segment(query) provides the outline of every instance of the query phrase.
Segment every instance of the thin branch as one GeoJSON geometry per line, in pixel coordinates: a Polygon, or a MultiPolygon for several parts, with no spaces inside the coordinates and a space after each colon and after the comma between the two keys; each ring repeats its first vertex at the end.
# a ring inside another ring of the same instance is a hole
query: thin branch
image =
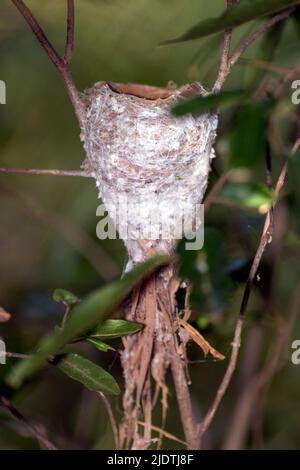
{"type": "Polygon", "coordinates": [[[280,76],[286,76],[286,74],[293,72],[294,69],[291,67],[282,67],[267,61],[259,59],[253,59],[241,58],[239,62],[240,67],[241,66],[249,66],[249,65],[255,68],[265,71],[272,72],[280,76]]]}
{"type": "Polygon", "coordinates": [[[26,6],[22,0],[12,0],[13,3],[19,11],[26,21],[34,34],[38,40],[48,56],[58,70],[64,69],[64,63],[63,61],[51,43],[39,24],[31,13],[30,9],[26,6]]]}
{"type": "Polygon", "coordinates": [[[72,29],[74,25],[74,20],[72,20],[75,11],[69,5],[68,12],[69,23],[68,28],[66,49],[67,51],[67,62],[59,55],[51,43],[41,27],[29,9],[22,0],[11,0],[23,17],[49,58],[52,62],[62,78],[71,101],[81,129],[84,129],[85,117],[85,108],[72,77],[69,60],[72,54],[71,53],[73,46],[73,38],[72,29]]]}
{"type": "MultiPolygon", "coordinates": [[[[234,338],[232,344],[232,351],[226,371],[215,397],[211,405],[200,426],[199,436],[200,446],[204,434],[210,425],[228,388],[237,364],[238,355],[241,341],[241,335],[244,323],[249,298],[254,282],[260,262],[267,246],[272,241],[273,227],[273,209],[276,204],[276,201],[274,205],[267,214],[263,231],[261,237],[250,271],[246,284],[235,329],[234,338]]],[[[277,196],[284,183],[287,169],[286,164],[284,164],[279,176],[275,190],[277,196]]]]}
{"type": "Polygon", "coordinates": [[[48,450],[57,450],[57,448],[42,434],[38,428],[30,423],[14,406],[6,397],[0,395],[0,403],[11,415],[14,419],[26,426],[33,436],[39,441],[40,445],[48,450]]]}
{"type": "Polygon", "coordinates": [[[114,415],[110,402],[104,393],[100,391],[96,393],[100,396],[104,403],[107,410],[107,411],[110,421],[114,437],[116,450],[120,450],[119,436],[117,423],[115,419],[114,415]]]}
{"type": "MultiPolygon", "coordinates": [[[[231,30],[226,30],[224,33],[223,46],[218,74],[218,76],[214,86],[213,89],[214,92],[217,93],[219,92],[222,86],[222,84],[226,75],[228,67],[228,63],[232,36],[232,30],[230,29],[231,30]]],[[[227,0],[227,9],[231,8],[236,4],[236,0],[227,0]]]]}
{"type": "Polygon", "coordinates": [[[237,62],[246,50],[252,43],[266,32],[274,25],[279,22],[285,19],[294,11],[296,7],[291,7],[277,14],[273,17],[267,21],[263,23],[260,27],[248,36],[245,39],[236,49],[232,55],[228,60],[227,67],[226,69],[222,69],[222,74],[220,72],[213,90],[219,92],[222,88],[225,82],[233,67],[237,62]]]}
{"type": "MultiPolygon", "coordinates": [[[[185,446],[188,446],[187,442],[186,442],[182,440],[176,436],[170,433],[164,429],[160,427],[153,425],[151,425],[151,429],[156,432],[168,439],[172,440],[181,444],[185,446]]],[[[145,427],[145,423],[140,421],[139,420],[138,424],[144,427],[145,427]]]]}
{"type": "Polygon", "coordinates": [[[246,311],[251,290],[260,261],[267,245],[268,245],[271,235],[270,227],[269,225],[267,232],[263,234],[255,257],[251,269],[246,285],[235,330],[234,338],[232,344],[232,350],[229,362],[225,374],[216,394],[215,398],[203,420],[200,427],[200,443],[204,434],[207,430],[211,423],[227,390],[236,367],[237,361],[241,340],[241,335],[246,311]]]}
{"type": "Polygon", "coordinates": [[[290,343],[292,330],[299,314],[300,302],[300,283],[298,283],[292,297],[288,318],[284,322],[281,318],[277,318],[277,325],[276,336],[273,342],[273,346],[270,351],[261,370],[256,373],[250,380],[242,393],[236,408],[236,418],[231,426],[229,434],[226,438],[224,449],[240,450],[246,437],[247,428],[246,424],[249,423],[250,418],[257,405],[257,400],[260,398],[265,400],[269,387],[274,376],[283,366],[287,359],[287,353],[290,343]]]}
{"type": "Polygon", "coordinates": [[[0,173],[11,174],[30,174],[37,175],[60,176],[66,176],[79,177],[92,178],[91,174],[85,171],[70,170],[50,169],[43,169],[21,168],[7,168],[1,167],[0,169],[0,173]]]}
{"type": "MultiPolygon", "coordinates": [[[[198,450],[198,424],[194,415],[191,398],[187,381],[184,364],[178,352],[178,343],[176,334],[170,334],[168,338],[167,342],[172,374],[180,415],[188,450],[198,450]]],[[[168,331],[172,332],[173,327],[172,324],[172,317],[171,308],[168,302],[169,298],[166,303],[161,293],[158,296],[158,300],[160,308],[164,313],[166,323],[168,331]]]]}
{"type": "Polygon", "coordinates": [[[272,26],[286,18],[295,10],[295,6],[279,13],[264,23],[256,30],[252,33],[240,44],[232,55],[229,61],[229,72],[245,51],[251,44],[263,34],[269,30],[272,26]]]}
{"type": "Polygon", "coordinates": [[[68,15],[67,18],[67,35],[65,51],[64,60],[65,64],[70,66],[72,60],[72,56],[74,47],[74,31],[75,21],[74,4],[74,0],[67,0],[68,15]]]}
{"type": "Polygon", "coordinates": [[[29,357],[29,355],[25,354],[18,353],[12,352],[6,352],[0,351],[0,357],[14,358],[19,359],[25,359],[29,357]]]}

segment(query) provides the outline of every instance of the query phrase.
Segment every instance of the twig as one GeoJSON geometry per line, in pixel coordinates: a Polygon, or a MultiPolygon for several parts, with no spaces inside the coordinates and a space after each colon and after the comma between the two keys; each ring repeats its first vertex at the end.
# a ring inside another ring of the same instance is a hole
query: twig
{"type": "MultiPolygon", "coordinates": [[[[160,427],[153,425],[151,425],[151,429],[156,432],[168,439],[172,440],[186,446],[188,446],[188,444],[184,441],[160,427]]],[[[145,427],[145,423],[140,421],[139,420],[138,424],[144,427],[145,427]]]]}
{"type": "Polygon", "coordinates": [[[269,30],[272,26],[286,18],[295,10],[295,6],[279,13],[264,23],[256,30],[252,33],[240,44],[232,55],[229,61],[229,72],[245,51],[251,44],[263,34],[269,30]]]}
{"type": "Polygon", "coordinates": [[[6,352],[0,351],[0,357],[3,356],[10,358],[23,359],[25,359],[29,357],[29,355],[20,353],[10,352],[6,352]]]}
{"type": "Polygon", "coordinates": [[[65,51],[64,60],[65,64],[70,66],[72,60],[72,56],[74,47],[74,29],[75,23],[74,4],[74,0],[67,0],[68,15],[67,18],[67,35],[65,51]]]}
{"type": "MultiPolygon", "coordinates": [[[[199,436],[200,446],[204,434],[210,425],[218,409],[224,395],[227,390],[236,367],[241,339],[241,335],[244,322],[249,298],[260,262],[267,246],[272,241],[273,227],[273,206],[267,214],[263,231],[261,237],[250,271],[246,284],[235,329],[234,338],[232,344],[232,351],[226,371],[215,397],[211,405],[200,426],[199,436]]],[[[284,164],[278,179],[275,191],[278,194],[284,183],[287,169],[286,168],[286,164],[284,164]]],[[[276,202],[275,200],[274,207],[276,202]]]]}
{"type": "Polygon", "coordinates": [[[273,343],[273,347],[270,352],[261,370],[250,380],[241,397],[236,410],[240,419],[241,415],[243,418],[232,425],[231,430],[226,439],[224,449],[238,450],[242,448],[242,444],[246,436],[246,423],[249,422],[249,418],[255,407],[255,402],[259,396],[265,400],[272,378],[280,369],[286,361],[286,355],[290,341],[292,329],[299,314],[300,302],[300,283],[298,283],[291,301],[289,314],[287,320],[283,323],[281,317],[278,321],[277,333],[273,343]]]}
{"type": "MultiPolygon", "coordinates": [[[[172,373],[181,420],[187,444],[187,448],[190,450],[194,450],[198,449],[198,424],[195,418],[192,406],[191,396],[190,395],[183,362],[178,352],[178,342],[176,334],[170,334],[167,343],[171,366],[172,373]]],[[[165,315],[168,331],[172,332],[172,317],[171,308],[168,301],[168,304],[164,301],[163,296],[158,296],[159,305],[165,315]]]]}
{"type": "Polygon", "coordinates": [[[249,65],[255,68],[260,69],[266,71],[272,72],[280,76],[286,76],[286,74],[293,72],[293,68],[291,67],[282,67],[261,59],[250,59],[244,58],[239,60],[239,65],[243,66],[244,65],[248,66],[249,65]]]}
{"type": "MultiPolygon", "coordinates": [[[[228,60],[227,63],[227,67],[223,67],[222,60],[220,67],[219,74],[213,89],[215,92],[219,92],[222,88],[224,84],[234,65],[235,65],[242,55],[251,44],[262,35],[269,30],[272,26],[288,17],[295,9],[295,7],[291,7],[277,14],[273,17],[267,21],[263,23],[260,27],[248,36],[245,39],[236,49],[228,60]],[[220,69],[222,64],[222,70],[220,69]]],[[[225,61],[225,57],[223,60],[225,61]]]]}
{"type": "MultiPolygon", "coordinates": [[[[231,30],[226,30],[224,33],[223,46],[220,63],[219,67],[218,76],[213,89],[214,92],[217,93],[219,92],[222,86],[224,79],[223,77],[226,75],[228,67],[228,62],[230,51],[231,42],[232,36],[232,30],[230,29],[231,30]]],[[[227,0],[227,9],[231,8],[236,4],[236,0],[227,0]]]]}
{"type": "Polygon", "coordinates": [[[92,178],[91,174],[85,171],[70,170],[50,169],[43,169],[21,168],[9,168],[1,167],[0,169],[0,173],[11,174],[30,174],[37,175],[60,176],[68,176],[79,177],[92,178]]]}
{"type": "Polygon", "coordinates": [[[110,421],[114,437],[116,450],[120,450],[120,446],[118,428],[114,415],[110,402],[104,393],[100,391],[96,393],[100,396],[104,403],[107,410],[107,411],[110,421]]]}
{"type": "Polygon", "coordinates": [[[60,57],[56,50],[51,43],[41,27],[29,9],[22,0],[12,0],[12,2],[16,7],[24,18],[49,58],[52,62],[59,73],[64,83],[71,101],[81,129],[84,129],[85,115],[85,108],[72,77],[70,65],[73,47],[74,12],[74,6],[72,1],[68,1],[68,22],[66,48],[66,54],[64,58],[60,57]]]}
{"type": "Polygon", "coordinates": [[[5,409],[10,413],[13,418],[20,422],[27,427],[27,428],[39,442],[41,446],[49,450],[57,450],[57,448],[42,434],[38,428],[30,423],[14,406],[6,397],[0,395],[0,402],[5,409]]]}

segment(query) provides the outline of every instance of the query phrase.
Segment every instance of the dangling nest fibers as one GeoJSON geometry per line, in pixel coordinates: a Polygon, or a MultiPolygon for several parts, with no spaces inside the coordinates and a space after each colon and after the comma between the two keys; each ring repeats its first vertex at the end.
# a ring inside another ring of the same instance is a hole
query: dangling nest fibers
{"type": "MultiPolygon", "coordinates": [[[[217,125],[217,115],[213,113],[176,118],[171,115],[170,108],[183,99],[197,95],[206,95],[207,91],[198,83],[177,88],[157,88],[138,85],[123,85],[112,83],[100,82],[86,92],[84,97],[87,107],[86,125],[83,137],[87,157],[84,166],[95,178],[100,196],[117,227],[122,226],[122,212],[127,215],[125,243],[129,258],[126,270],[155,253],[172,253],[176,243],[175,236],[165,237],[163,231],[165,224],[169,227],[170,234],[178,234],[178,227],[182,227],[182,214],[193,222],[195,205],[201,202],[206,189],[217,125]]],[[[151,410],[161,390],[162,394],[163,416],[165,420],[167,402],[166,371],[171,363],[176,386],[174,354],[178,354],[180,340],[176,332],[178,316],[174,298],[178,286],[172,266],[163,269],[132,295],[125,308],[125,314],[128,319],[140,322],[145,325],[143,332],[125,339],[122,360],[125,380],[124,409],[124,421],[121,431],[123,445],[135,448],[147,448],[151,442],[151,410]],[[151,375],[156,385],[153,397],[151,383],[151,375]],[[142,433],[137,422],[142,419],[144,424],[142,433]]]]}

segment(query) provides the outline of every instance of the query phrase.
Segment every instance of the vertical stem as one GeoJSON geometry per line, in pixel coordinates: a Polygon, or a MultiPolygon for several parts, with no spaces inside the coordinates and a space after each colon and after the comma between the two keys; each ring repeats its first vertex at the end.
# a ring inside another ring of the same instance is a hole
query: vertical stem
{"type": "Polygon", "coordinates": [[[188,450],[195,450],[199,449],[198,426],[194,417],[190,393],[187,382],[184,365],[178,352],[177,343],[174,332],[174,335],[170,341],[169,347],[171,359],[171,367],[176,393],[181,420],[185,436],[185,439],[188,444],[188,450]]]}
{"type": "MultiPolygon", "coordinates": [[[[199,449],[199,425],[194,416],[190,392],[187,381],[185,365],[179,353],[178,346],[177,333],[174,329],[176,325],[175,298],[175,292],[172,288],[172,283],[169,283],[169,286],[167,296],[163,296],[164,292],[160,291],[158,299],[160,307],[165,311],[165,315],[169,340],[167,345],[169,360],[170,358],[171,368],[181,420],[186,442],[187,442],[189,450],[195,450],[199,449]]],[[[170,267],[169,275],[171,279],[174,278],[174,271],[170,267]]]]}

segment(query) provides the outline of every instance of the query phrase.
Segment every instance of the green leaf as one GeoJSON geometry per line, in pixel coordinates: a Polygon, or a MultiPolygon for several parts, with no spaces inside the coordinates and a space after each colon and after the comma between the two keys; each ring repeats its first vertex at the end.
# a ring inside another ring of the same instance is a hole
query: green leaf
{"type": "Polygon", "coordinates": [[[211,299],[212,308],[213,308],[219,311],[224,311],[229,301],[229,295],[231,287],[228,276],[226,272],[226,268],[228,264],[228,260],[226,254],[226,245],[222,234],[218,230],[208,227],[205,230],[204,247],[210,282],[212,288],[211,299]]]}
{"type": "Polygon", "coordinates": [[[143,328],[143,325],[141,324],[118,319],[116,320],[112,319],[108,319],[99,325],[89,333],[89,336],[100,338],[105,338],[110,339],[133,334],[139,331],[143,328]]]}
{"type": "Polygon", "coordinates": [[[28,358],[18,363],[12,370],[7,378],[7,383],[11,386],[16,388],[20,386],[25,380],[45,366],[49,357],[57,355],[66,344],[70,343],[74,340],[85,335],[101,321],[114,312],[119,305],[129,294],[133,288],[146,277],[150,275],[160,266],[167,264],[169,257],[165,256],[156,256],[139,265],[121,279],[91,293],[79,304],[74,307],[72,314],[66,321],[64,328],[60,330],[56,329],[51,333],[42,339],[38,345],[35,353],[28,358]]]}
{"type": "Polygon", "coordinates": [[[101,391],[116,395],[120,395],[120,389],[113,376],[106,371],[101,367],[95,364],[89,360],[77,354],[69,353],[60,358],[56,364],[58,368],[72,379],[81,383],[90,390],[95,391],[101,391]]]}
{"type": "Polygon", "coordinates": [[[211,111],[221,107],[241,101],[245,98],[245,94],[240,91],[225,91],[218,94],[211,94],[203,97],[199,96],[179,103],[172,109],[172,113],[176,116],[181,116],[190,113],[194,114],[198,114],[211,111]]]}
{"type": "Polygon", "coordinates": [[[91,337],[86,337],[85,340],[96,347],[99,350],[103,352],[107,352],[109,350],[115,351],[115,349],[109,345],[103,342],[97,338],[91,337]]]}
{"type": "Polygon", "coordinates": [[[253,182],[246,182],[244,183],[229,183],[222,189],[220,193],[220,197],[226,199],[230,200],[238,205],[240,205],[249,208],[261,209],[265,213],[272,205],[274,201],[275,197],[274,191],[270,190],[267,186],[253,182]]]}
{"type": "Polygon", "coordinates": [[[210,227],[205,228],[203,249],[199,251],[191,250],[185,250],[184,242],[180,242],[177,249],[181,260],[180,271],[180,277],[189,279],[192,285],[192,289],[190,297],[191,304],[194,310],[212,312],[225,310],[227,306],[231,290],[231,284],[226,269],[228,261],[225,249],[225,241],[220,232],[210,227]]]}
{"type": "Polygon", "coordinates": [[[219,16],[215,18],[210,18],[198,23],[182,35],[177,38],[163,42],[162,45],[184,42],[196,39],[229,29],[232,29],[250,21],[268,15],[273,14],[281,10],[293,5],[299,4],[299,1],[283,0],[242,0],[231,8],[227,9],[219,16]]]}
{"type": "Polygon", "coordinates": [[[266,134],[268,123],[269,110],[270,110],[273,103],[269,102],[253,102],[244,106],[239,110],[237,120],[234,126],[234,130],[231,139],[231,165],[237,167],[247,167],[254,166],[255,163],[262,160],[265,152],[267,139],[266,134]]]}
{"type": "Polygon", "coordinates": [[[58,302],[62,302],[67,305],[72,306],[80,302],[80,299],[72,293],[67,290],[63,289],[55,289],[53,293],[53,300],[57,301],[58,302]]]}

